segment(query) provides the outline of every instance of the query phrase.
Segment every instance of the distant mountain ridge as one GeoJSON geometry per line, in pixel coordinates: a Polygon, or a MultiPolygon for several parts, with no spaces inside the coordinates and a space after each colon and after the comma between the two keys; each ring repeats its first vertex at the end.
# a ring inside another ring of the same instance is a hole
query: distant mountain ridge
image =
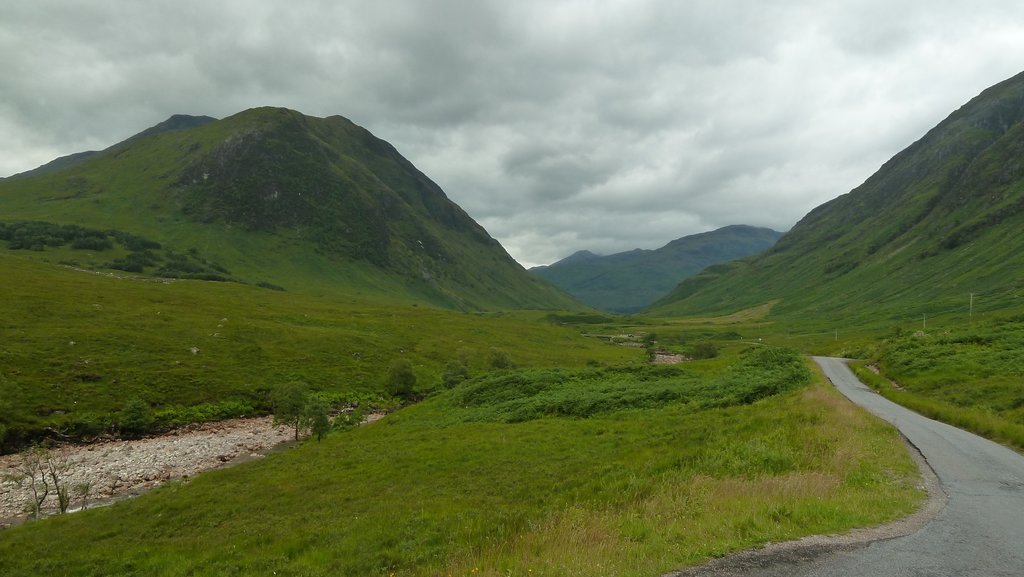
{"type": "MultiPolygon", "coordinates": [[[[317,291],[346,291],[424,301],[458,309],[527,308],[580,308],[567,295],[528,274],[490,235],[389,144],[340,115],[320,119],[282,108],[256,108],[219,120],[202,116],[177,115],[105,150],[67,156],[32,170],[0,181],[0,221],[41,221],[137,235],[173,253],[165,257],[147,248],[124,256],[150,274],[155,261],[178,258],[186,251],[218,263],[236,280],[317,291]]],[[[105,256],[83,253],[99,269],[105,268],[105,256]]]]}
{"type": "Polygon", "coordinates": [[[1024,72],[984,91],[890,160],[859,187],[812,210],[766,254],[713,268],[685,281],[652,307],[654,312],[665,315],[727,313],[775,301],[774,315],[840,319],[922,318],[930,312],[1015,306],[1018,291],[1024,287],[1024,235],[1024,102],[1024,72]]]}
{"type": "Polygon", "coordinates": [[[708,232],[682,237],[654,250],[637,249],[602,257],[586,250],[580,251],[551,265],[531,268],[531,272],[553,283],[585,303],[600,309],[614,312],[631,313],[644,308],[663,296],[683,279],[711,265],[761,252],[772,246],[782,233],[770,229],[741,225],[732,225],[708,232]]]}

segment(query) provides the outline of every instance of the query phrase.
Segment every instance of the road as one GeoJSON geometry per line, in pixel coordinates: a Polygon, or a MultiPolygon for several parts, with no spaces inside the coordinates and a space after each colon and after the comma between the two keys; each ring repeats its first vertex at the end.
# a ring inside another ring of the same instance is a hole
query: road
{"type": "Polygon", "coordinates": [[[742,563],[723,563],[685,572],[679,575],[743,575],[749,577],[800,576],[807,577],[850,577],[873,576],[909,577],[1024,576],[1024,456],[1002,446],[962,430],[921,416],[885,399],[860,382],[841,359],[816,357],[816,361],[839,391],[856,403],[896,426],[918,450],[936,474],[948,501],[929,523],[909,535],[844,547],[816,547],[808,554],[794,555],[764,554],[759,560],[757,552],[746,555],[742,563]]]}

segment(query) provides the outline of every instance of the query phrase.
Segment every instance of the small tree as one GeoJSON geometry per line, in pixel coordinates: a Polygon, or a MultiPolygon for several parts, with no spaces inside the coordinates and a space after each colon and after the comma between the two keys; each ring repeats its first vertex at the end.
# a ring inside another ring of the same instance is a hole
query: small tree
{"type": "Polygon", "coordinates": [[[66,477],[70,471],[71,467],[66,455],[58,455],[48,452],[45,460],[46,472],[58,501],[58,509],[61,514],[66,513],[70,505],[70,493],[66,477]]]}
{"type": "Polygon", "coordinates": [[[322,399],[314,395],[310,395],[307,401],[305,409],[305,418],[308,423],[312,433],[316,437],[318,442],[322,440],[331,429],[331,421],[328,414],[328,404],[322,399]]]}
{"type": "Polygon", "coordinates": [[[65,513],[69,507],[70,501],[69,489],[66,478],[71,469],[71,465],[66,456],[53,453],[43,446],[35,446],[24,453],[15,474],[6,476],[8,480],[15,482],[19,487],[28,487],[32,495],[32,501],[29,505],[29,511],[33,517],[38,519],[41,515],[43,506],[50,494],[57,495],[59,513],[65,513]]]}
{"type": "Polygon", "coordinates": [[[7,477],[21,487],[27,486],[31,492],[33,499],[29,506],[29,511],[36,520],[41,516],[42,507],[51,490],[46,472],[46,461],[48,452],[44,447],[35,446],[24,453],[15,474],[7,477]]]}
{"type": "Polygon", "coordinates": [[[413,389],[417,380],[411,364],[407,359],[396,359],[390,364],[386,382],[386,391],[393,396],[406,400],[412,399],[414,393],[413,389]]]}
{"type": "Polygon", "coordinates": [[[295,441],[299,440],[300,431],[308,427],[307,410],[306,410],[309,394],[304,384],[292,382],[277,387],[271,393],[270,400],[273,413],[273,425],[285,425],[294,429],[295,441]]]}
{"type": "Polygon", "coordinates": [[[74,485],[73,489],[75,494],[81,498],[81,510],[87,509],[90,495],[92,490],[92,481],[88,480],[74,485]]]}

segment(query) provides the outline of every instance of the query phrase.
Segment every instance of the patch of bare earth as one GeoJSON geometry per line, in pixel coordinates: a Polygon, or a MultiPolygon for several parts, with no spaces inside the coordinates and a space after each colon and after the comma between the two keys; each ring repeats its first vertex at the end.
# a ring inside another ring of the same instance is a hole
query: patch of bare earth
{"type": "Polygon", "coordinates": [[[652,364],[677,364],[690,360],[685,355],[666,352],[661,351],[657,351],[652,360],[652,364]]]}

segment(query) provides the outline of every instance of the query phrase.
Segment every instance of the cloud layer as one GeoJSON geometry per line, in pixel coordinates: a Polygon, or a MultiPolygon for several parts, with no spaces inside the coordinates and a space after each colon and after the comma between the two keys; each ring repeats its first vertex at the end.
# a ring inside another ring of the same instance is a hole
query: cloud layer
{"type": "Polygon", "coordinates": [[[730,224],[752,224],[786,230],[810,209],[858,185],[884,162],[978,92],[1024,69],[1024,4],[1006,1],[972,6],[950,1],[677,1],[667,0],[490,1],[282,2],[262,1],[211,2],[183,1],[104,4],[39,1],[11,4],[0,24],[0,133],[5,134],[0,176],[27,170],[63,154],[105,147],[177,113],[225,116],[258,105],[286,106],[316,116],[345,115],[393,144],[484,226],[524,265],[549,263],[583,248],[603,253],[660,246],[675,238],[730,224]]]}

